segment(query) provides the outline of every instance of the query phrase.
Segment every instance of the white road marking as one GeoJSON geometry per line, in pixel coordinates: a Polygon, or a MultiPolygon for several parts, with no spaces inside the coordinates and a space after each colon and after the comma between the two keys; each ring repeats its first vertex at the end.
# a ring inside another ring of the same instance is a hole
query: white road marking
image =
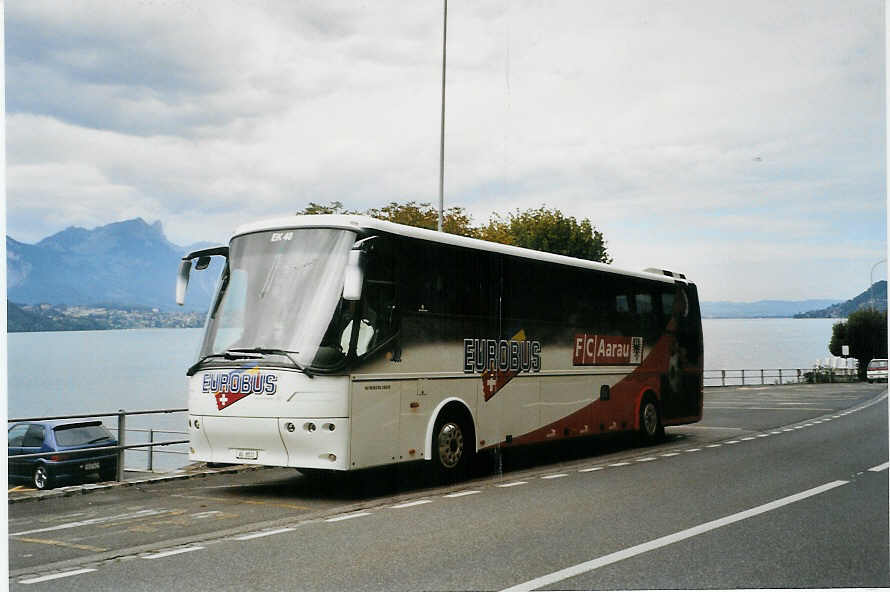
{"type": "Polygon", "coordinates": [[[551,479],[555,479],[565,477],[569,476],[567,475],[569,474],[561,473],[559,474],[555,474],[543,476],[542,475],[541,479],[547,479],[547,480],[551,479]]]}
{"type": "Polygon", "coordinates": [[[794,408],[786,407],[706,407],[710,409],[732,410],[730,409],[739,410],[759,410],[782,411],[834,411],[830,408],[795,407],[794,408]]]}
{"type": "Polygon", "coordinates": [[[72,571],[59,573],[22,580],[19,581],[20,584],[31,584],[53,580],[68,577],[85,573],[97,571],[95,568],[84,568],[82,569],[74,570],[72,571]]]}
{"type": "Polygon", "coordinates": [[[744,428],[737,427],[705,426],[683,425],[682,428],[684,431],[689,429],[696,430],[694,429],[703,430],[725,430],[742,431],[744,428]]]}
{"type": "Polygon", "coordinates": [[[525,481],[515,481],[517,482],[513,482],[504,484],[496,484],[495,487],[503,488],[507,488],[526,484],[528,483],[525,481]]]}
{"type": "Polygon", "coordinates": [[[763,438],[768,437],[768,434],[759,434],[755,436],[758,438],[763,438]]]}
{"type": "Polygon", "coordinates": [[[708,448],[715,448],[720,447],[723,445],[719,444],[713,444],[705,446],[708,448]]]}
{"type": "Polygon", "coordinates": [[[190,546],[192,547],[187,547],[143,556],[144,559],[158,559],[166,557],[185,553],[204,549],[206,547],[198,546],[190,546]]]}
{"type": "Polygon", "coordinates": [[[593,467],[582,469],[581,469],[577,472],[583,473],[597,471],[603,470],[604,467],[598,466],[597,467],[593,467]]]}
{"type": "Polygon", "coordinates": [[[398,509],[411,507],[425,504],[433,502],[432,500],[426,499],[411,501],[391,506],[389,507],[392,509],[398,509]]]}
{"type": "Polygon", "coordinates": [[[616,463],[608,465],[608,466],[613,467],[618,467],[627,466],[631,463],[627,462],[619,462],[617,463],[616,463]]]}
{"type": "Polygon", "coordinates": [[[124,520],[166,513],[170,510],[162,509],[157,510],[143,510],[136,512],[96,518],[74,522],[61,524],[55,526],[12,533],[8,536],[16,536],[67,529],[96,524],[117,520],[124,520]]]}
{"type": "Polygon", "coordinates": [[[685,450],[685,452],[694,452],[701,451],[701,448],[693,448],[685,450]]]}
{"type": "Polygon", "coordinates": [[[677,456],[681,453],[665,453],[660,455],[662,457],[670,457],[677,456]]]}
{"type": "Polygon", "coordinates": [[[249,540],[283,533],[288,532],[295,530],[295,528],[281,528],[281,529],[259,532],[241,536],[239,537],[235,537],[234,540],[241,541],[249,540]]]}
{"type": "Polygon", "coordinates": [[[553,584],[635,556],[643,554],[684,540],[785,506],[825,492],[848,483],[848,481],[835,481],[737,513],[699,525],[588,561],[524,582],[506,589],[502,592],[527,592],[553,584]]]}
{"type": "Polygon", "coordinates": [[[884,462],[886,463],[869,468],[868,471],[874,472],[878,472],[889,469],[890,467],[890,462],[884,462]]]}
{"type": "Polygon", "coordinates": [[[741,442],[738,440],[731,440],[733,441],[728,441],[724,443],[726,444],[735,444],[741,442]]]}
{"type": "Polygon", "coordinates": [[[750,437],[744,437],[740,440],[744,441],[748,441],[755,440],[756,438],[752,436],[750,437]]]}
{"type": "Polygon", "coordinates": [[[327,522],[336,522],[355,518],[368,516],[372,514],[369,512],[358,512],[356,513],[348,514],[331,518],[324,520],[327,522]]]}
{"type": "Polygon", "coordinates": [[[647,462],[656,460],[656,457],[646,457],[637,459],[636,458],[636,462],[647,462]]]}
{"type": "Polygon", "coordinates": [[[456,498],[480,493],[480,490],[469,490],[467,491],[463,491],[455,493],[449,494],[444,495],[443,497],[448,498],[456,498]]]}

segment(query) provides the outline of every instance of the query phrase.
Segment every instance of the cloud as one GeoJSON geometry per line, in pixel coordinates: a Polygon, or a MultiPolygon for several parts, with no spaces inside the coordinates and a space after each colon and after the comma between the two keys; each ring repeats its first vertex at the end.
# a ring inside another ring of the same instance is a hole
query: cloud
{"type": "MultiPolygon", "coordinates": [[[[445,167],[446,206],[464,206],[480,224],[492,213],[547,205],[592,222],[605,232],[616,261],[638,262],[654,251],[666,264],[735,258],[732,273],[709,262],[702,281],[731,293],[756,283],[757,266],[769,265],[820,266],[832,255],[822,245],[846,245],[857,266],[865,266],[886,244],[885,119],[883,4],[876,1],[850,5],[827,2],[491,2],[449,5],[445,167]]],[[[33,1],[6,6],[8,229],[19,240],[36,240],[71,223],[95,225],[134,215],[163,220],[172,241],[221,240],[241,221],[292,212],[314,202],[340,201],[357,210],[405,200],[437,201],[442,6],[379,2],[126,2],[84,1],[66,4],[33,1]]],[[[790,280],[759,286],[773,296],[796,289],[790,280]]],[[[822,295],[836,289],[826,277],[822,295]]]]}

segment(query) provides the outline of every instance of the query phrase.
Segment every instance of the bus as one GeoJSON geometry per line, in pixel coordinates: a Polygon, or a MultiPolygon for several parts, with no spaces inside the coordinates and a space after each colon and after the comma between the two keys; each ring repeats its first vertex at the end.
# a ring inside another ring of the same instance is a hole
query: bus
{"type": "Polygon", "coordinates": [[[183,304],[191,271],[207,269],[213,257],[224,258],[196,361],[187,369],[190,460],[344,471],[425,459],[445,479],[464,476],[472,457],[480,451],[622,432],[636,432],[645,442],[660,439],[666,426],[698,422],[703,414],[703,343],[697,287],[682,274],[664,270],[626,271],[610,265],[350,215],[299,215],[239,226],[228,245],[192,252],[182,258],[177,285],[177,302],[183,304]]]}

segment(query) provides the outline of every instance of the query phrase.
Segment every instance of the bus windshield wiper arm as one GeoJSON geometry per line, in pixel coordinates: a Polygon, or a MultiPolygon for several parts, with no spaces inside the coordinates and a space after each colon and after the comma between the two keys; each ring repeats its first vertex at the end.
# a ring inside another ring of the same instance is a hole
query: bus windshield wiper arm
{"type": "Polygon", "coordinates": [[[286,356],[297,370],[305,374],[310,378],[314,378],[314,373],[296,361],[290,354],[300,352],[294,352],[281,349],[256,347],[258,348],[235,348],[228,350],[229,352],[248,353],[268,354],[286,356]]]}
{"type": "Polygon", "coordinates": [[[189,368],[186,373],[187,376],[193,376],[202,364],[209,359],[216,358],[224,358],[229,360],[244,359],[258,359],[254,356],[232,354],[228,352],[211,354],[204,356],[189,368]]]}

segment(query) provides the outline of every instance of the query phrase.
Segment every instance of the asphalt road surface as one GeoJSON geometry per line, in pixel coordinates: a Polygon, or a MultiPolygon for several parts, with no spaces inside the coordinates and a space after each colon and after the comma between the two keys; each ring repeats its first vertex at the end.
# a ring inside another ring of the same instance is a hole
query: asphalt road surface
{"type": "Polygon", "coordinates": [[[283,469],[269,469],[152,485],[130,487],[9,506],[9,585],[12,590],[501,590],[890,587],[888,496],[888,411],[885,385],[854,384],[706,389],[704,422],[669,429],[666,442],[637,448],[628,439],[594,440],[579,446],[552,446],[533,451],[517,449],[487,462],[474,479],[448,487],[429,488],[426,473],[418,466],[346,474],[330,479],[283,469]]]}

